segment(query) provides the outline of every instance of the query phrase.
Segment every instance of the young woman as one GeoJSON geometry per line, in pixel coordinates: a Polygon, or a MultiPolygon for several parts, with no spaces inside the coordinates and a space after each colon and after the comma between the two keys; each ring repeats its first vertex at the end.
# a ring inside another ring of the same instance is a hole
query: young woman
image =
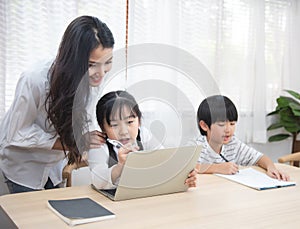
{"type": "MultiPolygon", "coordinates": [[[[140,150],[152,150],[162,148],[161,144],[153,139],[151,133],[140,125],[142,114],[137,103],[132,95],[125,91],[113,91],[115,92],[110,92],[103,96],[99,101],[96,108],[97,121],[102,130],[107,136],[107,143],[96,149],[90,149],[88,155],[88,161],[92,176],[92,182],[98,189],[108,189],[115,188],[118,184],[118,180],[122,172],[123,167],[129,152],[140,150]],[[117,144],[113,143],[116,139],[117,144]]],[[[196,172],[192,171],[186,181],[186,184],[190,187],[196,187],[196,172]]]]}
{"type": "Polygon", "coordinates": [[[80,162],[82,152],[92,147],[99,147],[105,141],[99,131],[88,132],[88,125],[89,117],[86,109],[87,105],[98,99],[90,96],[91,87],[98,87],[106,73],[111,69],[114,40],[113,36],[107,25],[95,17],[87,16],[81,16],[71,21],[64,34],[55,61],[40,63],[22,74],[17,85],[14,101],[4,117],[0,126],[0,158],[1,168],[5,177],[10,192],[13,193],[45,189],[58,187],[62,182],[62,170],[64,165],[64,158],[68,155],[68,163],[80,162]]]}

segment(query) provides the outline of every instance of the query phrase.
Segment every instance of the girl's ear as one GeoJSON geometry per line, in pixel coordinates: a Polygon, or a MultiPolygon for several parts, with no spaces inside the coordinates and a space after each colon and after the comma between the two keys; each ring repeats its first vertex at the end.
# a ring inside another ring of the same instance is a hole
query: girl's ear
{"type": "Polygon", "coordinates": [[[208,125],[202,120],[200,120],[199,123],[199,125],[201,128],[202,129],[205,131],[208,131],[209,129],[208,125]]]}

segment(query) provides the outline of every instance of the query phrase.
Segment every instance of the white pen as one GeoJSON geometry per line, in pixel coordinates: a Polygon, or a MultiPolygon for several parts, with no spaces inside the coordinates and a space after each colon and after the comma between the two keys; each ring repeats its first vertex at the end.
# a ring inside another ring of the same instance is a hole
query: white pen
{"type": "Polygon", "coordinates": [[[124,145],[120,142],[116,140],[114,140],[107,138],[107,141],[113,145],[118,149],[122,147],[124,147],[124,145]]]}

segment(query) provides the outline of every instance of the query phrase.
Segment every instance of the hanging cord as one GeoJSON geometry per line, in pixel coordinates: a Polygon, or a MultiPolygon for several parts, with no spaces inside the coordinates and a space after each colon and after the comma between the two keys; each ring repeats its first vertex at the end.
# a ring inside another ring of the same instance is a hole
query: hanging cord
{"type": "Polygon", "coordinates": [[[127,86],[128,74],[127,76],[128,72],[128,32],[129,28],[128,30],[129,18],[129,0],[126,0],[126,27],[125,44],[125,78],[126,84],[127,86]]]}

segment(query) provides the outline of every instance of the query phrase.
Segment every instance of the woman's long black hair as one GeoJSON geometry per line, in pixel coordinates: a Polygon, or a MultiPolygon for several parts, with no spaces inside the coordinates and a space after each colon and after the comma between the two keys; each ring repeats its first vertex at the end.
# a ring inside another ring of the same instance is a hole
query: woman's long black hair
{"type": "Polygon", "coordinates": [[[69,151],[68,156],[69,164],[80,161],[82,152],[88,149],[88,142],[84,140],[83,135],[84,131],[88,130],[87,126],[88,124],[86,106],[89,94],[89,78],[88,74],[89,58],[92,51],[101,45],[104,48],[113,48],[114,44],[114,39],[112,33],[105,23],[101,22],[98,18],[90,16],[80,16],[71,22],[64,33],[57,55],[48,73],[49,81],[49,91],[47,95],[45,105],[47,113],[47,118],[54,127],[59,137],[65,152],[69,151]],[[74,130],[73,123],[76,122],[76,130],[74,130]],[[78,99],[74,103],[75,95],[78,99]]]}

